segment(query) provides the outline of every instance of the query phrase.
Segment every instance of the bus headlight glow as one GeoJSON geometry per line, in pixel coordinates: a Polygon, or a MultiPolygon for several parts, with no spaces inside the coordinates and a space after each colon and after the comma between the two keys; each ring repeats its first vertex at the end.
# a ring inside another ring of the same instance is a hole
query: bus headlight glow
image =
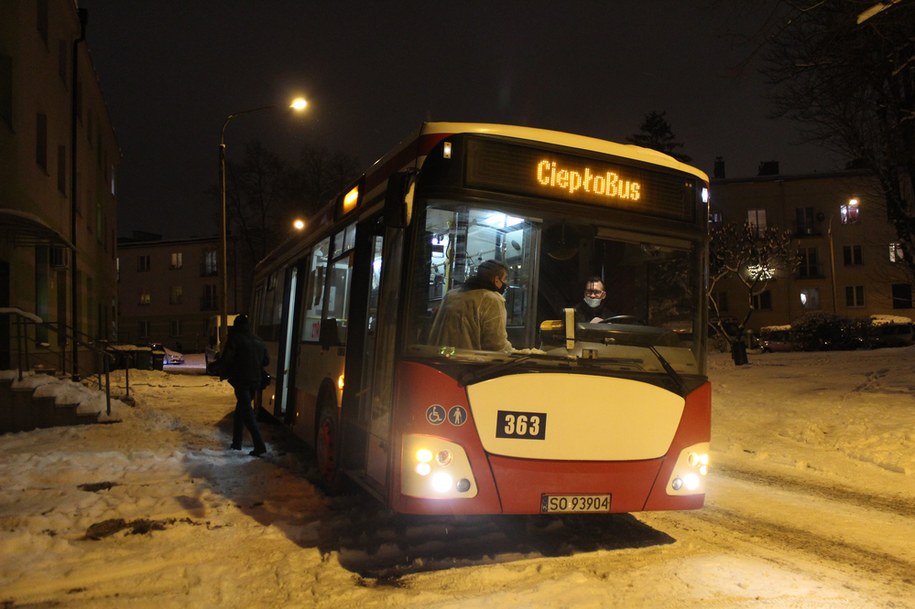
{"type": "Polygon", "coordinates": [[[667,488],[667,495],[693,495],[705,493],[705,483],[709,468],[709,443],[705,442],[688,447],[682,450],[671,474],[667,488]]]}
{"type": "Polygon", "coordinates": [[[453,482],[452,477],[442,471],[433,476],[431,480],[432,488],[439,493],[445,493],[452,490],[453,482]]]}
{"type": "Polygon", "coordinates": [[[476,496],[478,491],[472,469],[466,453],[460,445],[440,437],[412,434],[406,434],[403,438],[401,473],[401,491],[404,495],[422,498],[471,498],[476,496]]]}

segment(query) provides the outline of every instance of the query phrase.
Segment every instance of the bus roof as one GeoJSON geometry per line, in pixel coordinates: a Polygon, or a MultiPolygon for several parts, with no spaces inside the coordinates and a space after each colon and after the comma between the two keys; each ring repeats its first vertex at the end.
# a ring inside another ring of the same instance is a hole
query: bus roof
{"type": "MultiPolygon", "coordinates": [[[[363,174],[366,199],[374,200],[382,194],[390,174],[411,167],[419,170],[424,162],[426,153],[438,142],[450,136],[461,134],[481,134],[549,144],[557,146],[615,156],[621,158],[644,162],[693,175],[707,183],[709,179],[707,174],[692,166],[681,162],[668,155],[651,149],[629,144],[622,144],[592,137],[533,127],[488,123],[464,122],[423,122],[419,128],[411,133],[370,166],[363,174]]],[[[256,263],[256,267],[281,259],[295,249],[301,238],[293,235],[289,237],[256,263]]],[[[313,226],[324,226],[334,218],[335,198],[316,212],[308,223],[313,226]]]]}
{"type": "Polygon", "coordinates": [[[697,177],[706,182],[710,181],[707,174],[692,166],[681,162],[666,154],[650,149],[630,144],[622,144],[592,137],[532,127],[485,123],[463,122],[424,122],[421,127],[402,140],[394,149],[374,163],[368,174],[375,168],[384,165],[406,147],[414,145],[417,140],[426,136],[446,136],[467,133],[485,134],[546,143],[570,148],[586,150],[649,163],[687,173],[697,177]]]}

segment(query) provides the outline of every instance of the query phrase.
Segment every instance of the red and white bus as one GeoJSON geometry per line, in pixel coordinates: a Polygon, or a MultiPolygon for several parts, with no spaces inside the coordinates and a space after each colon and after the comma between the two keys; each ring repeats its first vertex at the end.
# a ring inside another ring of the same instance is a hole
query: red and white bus
{"type": "Polygon", "coordinates": [[[257,333],[269,344],[276,382],[262,397],[259,405],[314,447],[321,480],[331,490],[346,476],[398,512],[420,514],[521,514],[689,509],[703,506],[709,449],[711,392],[706,373],[706,305],[708,178],[703,172],[655,151],[567,133],[507,125],[429,122],[387,154],[298,233],[260,262],[256,270],[253,319],[257,333]],[[478,263],[498,259],[510,269],[505,302],[511,352],[474,351],[429,342],[429,329],[441,298],[472,275],[478,263]],[[586,278],[602,276],[611,308],[621,315],[599,323],[575,323],[571,309],[582,297],[586,278]]]}

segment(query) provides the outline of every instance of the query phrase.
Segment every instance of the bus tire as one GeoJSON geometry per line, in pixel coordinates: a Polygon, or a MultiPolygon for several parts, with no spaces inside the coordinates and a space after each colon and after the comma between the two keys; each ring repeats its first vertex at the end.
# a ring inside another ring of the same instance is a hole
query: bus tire
{"type": "Polygon", "coordinates": [[[338,410],[334,404],[325,399],[321,403],[316,430],[315,449],[318,483],[328,494],[335,494],[339,492],[341,487],[340,460],[340,439],[341,439],[338,410]]]}

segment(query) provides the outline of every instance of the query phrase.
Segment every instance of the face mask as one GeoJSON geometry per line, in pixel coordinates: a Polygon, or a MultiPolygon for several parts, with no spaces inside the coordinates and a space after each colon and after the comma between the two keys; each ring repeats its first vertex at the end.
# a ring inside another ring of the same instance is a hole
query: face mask
{"type": "Polygon", "coordinates": [[[593,308],[597,308],[601,303],[603,299],[588,297],[584,297],[584,301],[589,307],[593,308]]]}
{"type": "Polygon", "coordinates": [[[496,291],[501,295],[504,295],[508,287],[508,283],[502,283],[501,287],[497,288],[496,287],[496,291]]]}

